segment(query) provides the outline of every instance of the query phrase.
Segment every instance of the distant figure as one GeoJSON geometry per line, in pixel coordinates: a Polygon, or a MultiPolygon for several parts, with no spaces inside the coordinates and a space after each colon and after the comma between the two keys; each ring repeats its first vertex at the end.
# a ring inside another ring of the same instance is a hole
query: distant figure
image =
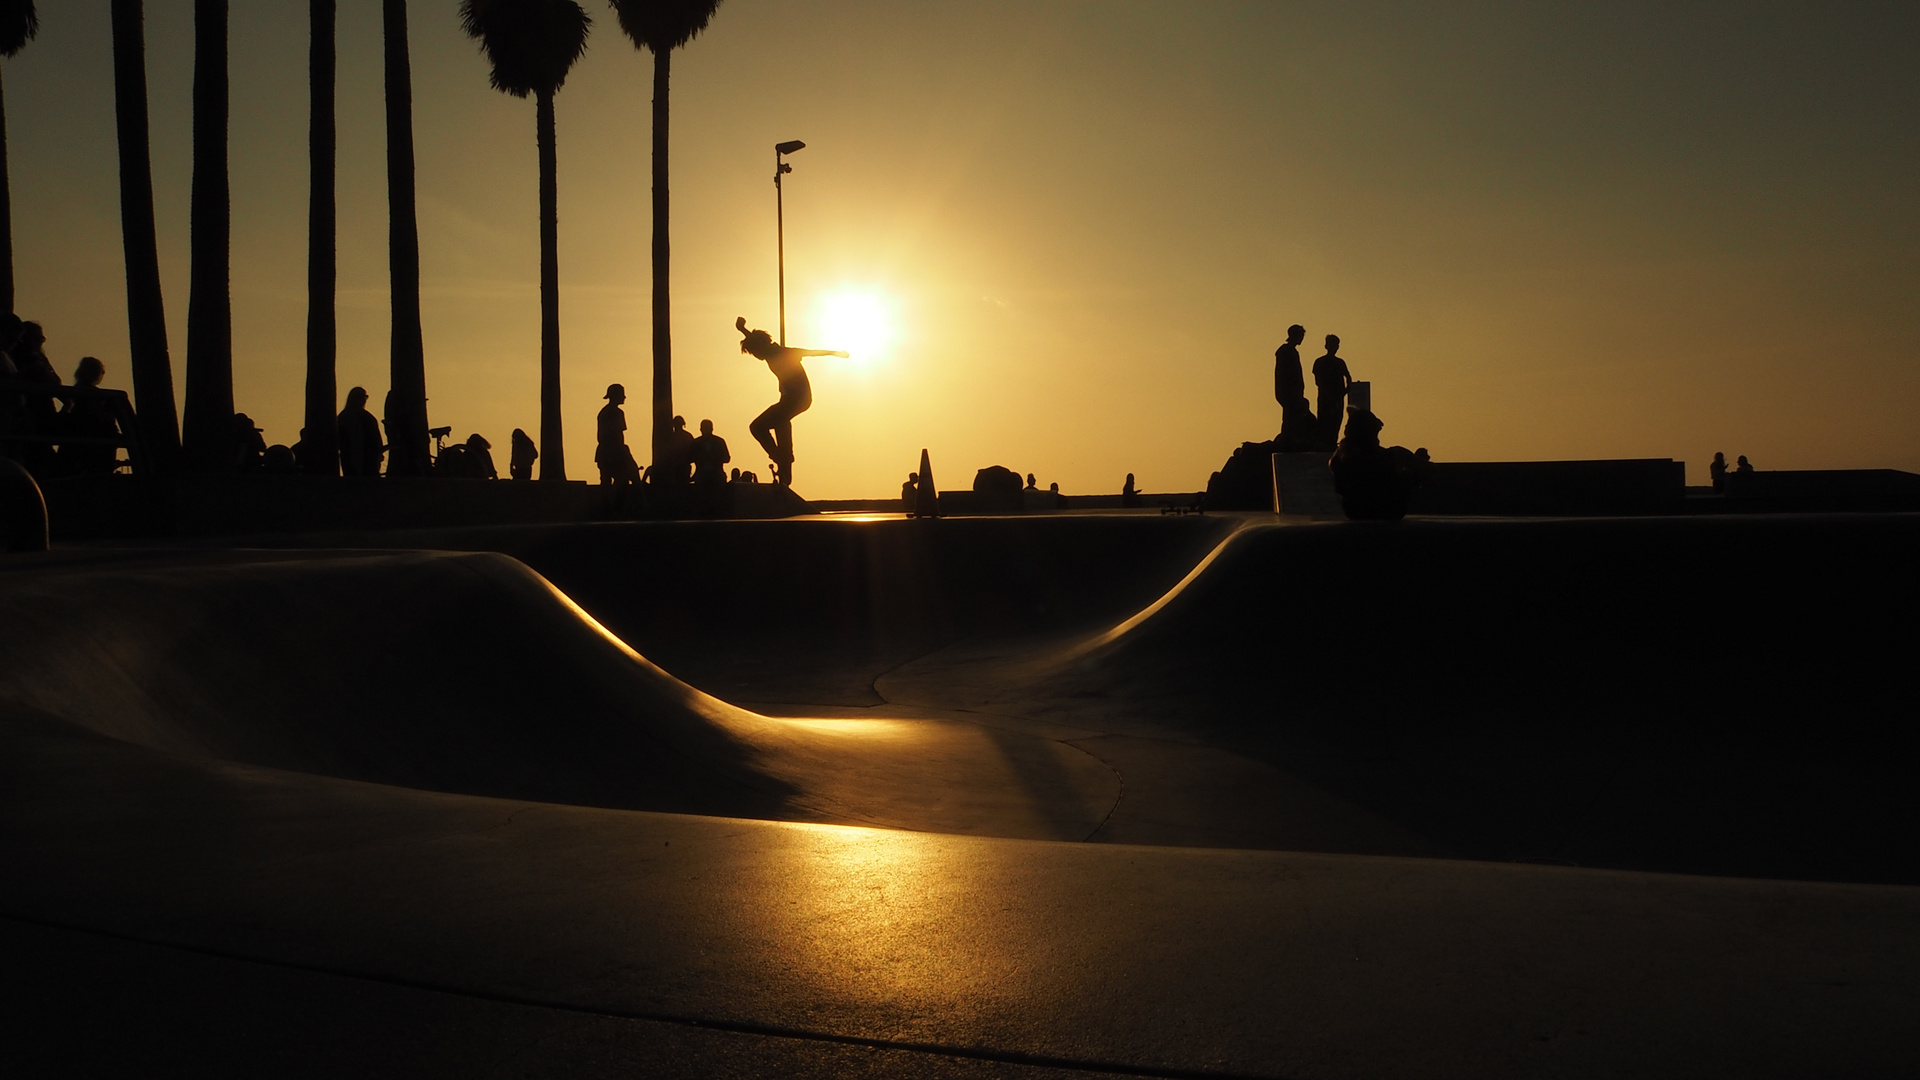
{"type": "Polygon", "coordinates": [[[244,473],[257,472],[264,468],[264,460],[267,447],[260,428],[255,425],[247,413],[235,413],[232,419],[233,438],[232,443],[234,456],[233,463],[234,471],[244,473]]]}
{"type": "MultiPolygon", "coordinates": [[[[74,373],[75,396],[64,405],[63,415],[70,434],[92,438],[116,438],[122,435],[112,403],[97,392],[105,373],[105,366],[99,359],[89,356],[81,359],[74,373]]],[[[58,456],[61,472],[71,475],[82,475],[112,473],[117,466],[117,451],[111,444],[62,444],[58,456]]]]}
{"type": "Polygon", "coordinates": [[[685,418],[677,415],[672,417],[670,430],[666,433],[663,448],[665,452],[664,465],[658,478],[676,484],[688,483],[694,463],[693,454],[695,439],[687,430],[685,418]]]}
{"type": "Polygon", "coordinates": [[[915,516],[918,502],[918,473],[910,473],[902,486],[901,493],[902,511],[909,517],[915,516]]]}
{"type": "Polygon", "coordinates": [[[727,479],[726,466],[731,460],[729,448],[724,440],[714,433],[713,422],[709,419],[703,419],[700,424],[700,436],[692,440],[691,455],[694,467],[694,483],[707,485],[724,483],[727,479]]]}
{"type": "Polygon", "coordinates": [[[1024,491],[1033,492],[1038,492],[1035,475],[1031,473],[1026,475],[1026,483],[1024,491]]]}
{"type": "Polygon", "coordinates": [[[283,444],[273,444],[265,449],[262,459],[262,467],[264,472],[270,475],[295,475],[298,471],[293,449],[283,444]]]}
{"type": "Polygon", "coordinates": [[[379,423],[366,407],[368,396],[366,389],[355,387],[348,392],[345,407],[337,418],[337,438],[343,475],[350,477],[374,477],[379,475],[383,457],[386,451],[379,423]]]}
{"type": "Polygon", "coordinates": [[[1304,338],[1304,327],[1298,324],[1289,326],[1285,343],[1277,349],[1275,354],[1274,389],[1276,400],[1284,409],[1297,400],[1305,402],[1305,385],[1301,359],[1297,348],[1304,338]]]}
{"type": "Polygon", "coordinates": [[[599,412],[597,418],[597,446],[595,461],[599,469],[602,485],[623,486],[635,484],[640,479],[638,466],[625,440],[627,422],[621,406],[626,399],[623,385],[610,384],[604,396],[608,403],[599,412]]]}
{"type": "MultiPolygon", "coordinates": [[[[1126,476],[1121,495],[1122,507],[1137,507],[1143,504],[1135,485],[1135,475],[1129,472],[1126,476]]],[[[1298,373],[1298,361],[1296,355],[1295,364],[1295,369],[1298,373]]]]}
{"type": "Polygon", "coordinates": [[[496,480],[498,476],[496,467],[490,453],[491,443],[478,433],[472,433],[466,441],[466,460],[470,476],[477,479],[496,480]]]}
{"type": "Polygon", "coordinates": [[[1728,469],[1723,452],[1716,452],[1712,462],[1709,467],[1709,473],[1712,490],[1717,494],[1724,493],[1725,481],[1728,469]]]}
{"type": "Polygon", "coordinates": [[[1317,410],[1320,427],[1320,449],[1334,449],[1340,434],[1340,421],[1345,412],[1345,398],[1352,379],[1346,362],[1337,355],[1341,340],[1335,335],[1326,335],[1326,353],[1315,361],[1312,368],[1317,394],[1317,410]]]}
{"type": "Polygon", "coordinates": [[[533,480],[533,466],[539,455],[538,451],[532,439],[521,428],[514,428],[510,440],[510,477],[514,480],[533,480]]]}
{"type": "Polygon", "coordinates": [[[1347,518],[1354,520],[1398,521],[1405,516],[1413,490],[1425,476],[1429,465],[1427,450],[1409,451],[1402,447],[1382,447],[1377,436],[1384,425],[1371,412],[1357,409],[1350,410],[1346,434],[1328,463],[1347,518]]]}
{"type": "Polygon", "coordinates": [[[819,356],[848,357],[845,351],[797,349],[775,344],[767,331],[757,329],[748,330],[744,316],[736,319],[736,328],[743,336],[740,350],[766,362],[778,381],[781,398],[750,423],[750,431],[766,452],[774,467],[773,482],[785,486],[792,485],[793,450],[792,419],[812,405],[810,384],[802,363],[805,358],[819,356]]]}
{"type": "Polygon", "coordinates": [[[1733,470],[1735,475],[1748,475],[1752,474],[1756,471],[1745,455],[1739,455],[1735,469],[1733,470]]]}
{"type": "Polygon", "coordinates": [[[730,479],[729,483],[739,483],[741,480],[741,471],[737,466],[731,469],[730,479]]]}
{"type": "Polygon", "coordinates": [[[1066,505],[1066,498],[1060,494],[1058,482],[1054,482],[1049,484],[1049,493],[1054,509],[1064,508],[1066,505]]]}
{"type": "Polygon", "coordinates": [[[744,484],[755,484],[759,483],[759,479],[756,473],[750,469],[744,471],[740,471],[736,482],[744,484]]]}

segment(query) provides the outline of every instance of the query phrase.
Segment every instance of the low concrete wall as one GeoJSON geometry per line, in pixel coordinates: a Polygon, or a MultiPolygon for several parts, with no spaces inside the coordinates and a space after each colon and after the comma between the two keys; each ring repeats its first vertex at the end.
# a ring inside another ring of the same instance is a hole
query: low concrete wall
{"type": "MultiPolygon", "coordinates": [[[[194,536],[528,524],[554,524],[639,518],[644,508],[634,494],[583,482],[528,482],[433,478],[330,478],[255,475],[251,476],[182,476],[158,481],[110,475],[56,480],[47,487],[50,524],[55,539],[68,540],[178,535],[194,536]]],[[[685,506],[669,516],[737,518],[778,518],[814,512],[804,500],[787,488],[770,485],[728,485],[713,505],[697,505],[690,487],[685,506]]]]}
{"type": "Polygon", "coordinates": [[[1595,460],[1518,462],[1435,462],[1426,481],[1413,495],[1410,513],[1431,515],[1570,516],[1669,513],[1685,509],[1685,463],[1669,459],[1595,460]]]}

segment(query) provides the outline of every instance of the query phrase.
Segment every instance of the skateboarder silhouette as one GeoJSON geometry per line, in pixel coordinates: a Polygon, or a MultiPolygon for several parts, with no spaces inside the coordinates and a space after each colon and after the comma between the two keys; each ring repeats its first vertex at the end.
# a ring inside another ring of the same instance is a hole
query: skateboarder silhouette
{"type": "Polygon", "coordinates": [[[790,487],[792,482],[793,449],[792,418],[810,408],[812,401],[810,384],[802,363],[805,358],[820,356],[849,357],[845,351],[797,349],[774,343],[770,334],[760,329],[749,330],[743,316],[736,319],[736,328],[743,336],[740,350],[766,362],[778,381],[781,398],[750,423],[749,430],[766,452],[774,467],[774,483],[790,487]]]}

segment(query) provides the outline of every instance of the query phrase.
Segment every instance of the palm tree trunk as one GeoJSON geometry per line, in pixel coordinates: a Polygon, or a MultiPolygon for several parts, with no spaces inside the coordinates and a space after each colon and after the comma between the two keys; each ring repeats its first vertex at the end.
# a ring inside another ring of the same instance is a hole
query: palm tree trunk
{"type": "Polygon", "coordinates": [[[673,414],[670,311],[669,172],[669,86],[671,50],[655,50],[652,165],[653,172],[652,301],[653,377],[651,443],[653,464],[663,462],[663,448],[673,414]]]}
{"type": "Polygon", "coordinates": [[[553,92],[544,90],[536,94],[537,135],[540,177],[541,307],[540,456],[542,480],[566,480],[561,405],[559,299],[557,264],[557,172],[556,131],[553,92]]]}
{"type": "Polygon", "coordinates": [[[307,361],[302,449],[306,470],[318,475],[337,476],[339,471],[336,425],[336,367],[337,351],[336,294],[335,103],[335,0],[310,0],[310,190],[307,361]]]}
{"type": "Polygon", "coordinates": [[[389,451],[388,475],[417,476],[426,475],[430,461],[424,370],[424,351],[420,309],[420,262],[415,197],[415,170],[411,110],[411,89],[406,0],[383,0],[389,213],[389,250],[391,303],[390,388],[387,409],[389,451]]]}
{"type": "Polygon", "coordinates": [[[195,0],[195,62],[193,88],[193,164],[190,229],[191,250],[183,445],[190,467],[202,472],[223,471],[232,463],[233,412],[230,289],[230,203],[227,164],[228,105],[227,50],[228,3],[224,0],[195,0]]]}
{"type": "Polygon", "coordinates": [[[13,312],[15,291],[11,223],[10,185],[3,85],[0,85],[0,312],[13,312]]]}
{"type": "Polygon", "coordinates": [[[180,439],[158,260],[150,165],[142,0],[112,0],[111,6],[122,227],[127,291],[130,365],[140,440],[156,471],[170,472],[180,451],[180,439]]]}

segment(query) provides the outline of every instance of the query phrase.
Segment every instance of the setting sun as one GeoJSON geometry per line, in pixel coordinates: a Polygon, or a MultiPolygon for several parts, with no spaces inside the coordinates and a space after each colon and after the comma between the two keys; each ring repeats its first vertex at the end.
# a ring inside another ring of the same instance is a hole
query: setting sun
{"type": "Polygon", "coordinates": [[[895,302],[883,293],[869,289],[842,289],[825,294],[818,306],[818,323],[823,340],[822,346],[848,351],[855,362],[865,364],[887,359],[898,337],[895,302]]]}

